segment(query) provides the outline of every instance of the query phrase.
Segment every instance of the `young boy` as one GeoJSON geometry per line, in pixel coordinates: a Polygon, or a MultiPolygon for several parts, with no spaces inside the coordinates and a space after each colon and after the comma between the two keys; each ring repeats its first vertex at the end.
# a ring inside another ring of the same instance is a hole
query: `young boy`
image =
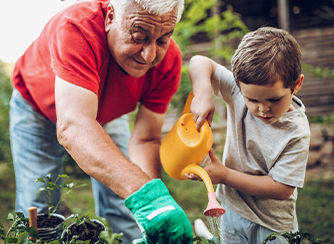
{"type": "MultiPolygon", "coordinates": [[[[189,66],[189,73],[193,88],[194,96],[191,107],[198,130],[206,119],[211,123],[214,111],[212,91],[221,95],[227,106],[227,130],[226,141],[222,163],[210,152],[211,163],[205,167],[214,184],[218,184],[217,196],[227,210],[222,217],[222,235],[227,243],[262,243],[266,236],[273,232],[282,232],[298,231],[296,211],[297,187],[303,186],[309,147],[310,131],[304,105],[295,95],[301,88],[304,76],[301,72],[301,57],[299,45],[293,37],[286,31],[269,27],[263,27],[245,35],[238,47],[232,59],[232,72],[208,58],[201,56],[196,56],[191,59],[189,66]]],[[[198,177],[189,175],[190,180],[198,177]]]]}

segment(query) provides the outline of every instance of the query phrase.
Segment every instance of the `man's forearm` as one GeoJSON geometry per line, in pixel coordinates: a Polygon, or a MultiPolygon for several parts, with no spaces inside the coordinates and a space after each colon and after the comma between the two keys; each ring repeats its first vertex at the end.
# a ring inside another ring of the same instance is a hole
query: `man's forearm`
{"type": "Polygon", "coordinates": [[[155,139],[157,140],[151,140],[139,142],[130,142],[129,147],[129,156],[131,161],[137,165],[147,174],[152,178],[160,178],[161,176],[161,166],[159,154],[160,144],[160,139],[155,139]]]}
{"type": "Polygon", "coordinates": [[[111,189],[122,198],[126,198],[150,180],[150,177],[146,174],[137,166],[129,161],[123,154],[102,127],[97,122],[97,121],[90,118],[83,118],[78,122],[67,123],[66,125],[58,125],[58,135],[59,141],[83,170],[83,171],[111,189]]]}

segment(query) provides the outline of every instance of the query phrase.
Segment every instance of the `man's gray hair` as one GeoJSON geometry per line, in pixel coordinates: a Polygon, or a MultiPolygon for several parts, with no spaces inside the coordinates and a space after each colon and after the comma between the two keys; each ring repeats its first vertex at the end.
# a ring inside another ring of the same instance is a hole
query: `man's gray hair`
{"type": "Polygon", "coordinates": [[[177,23],[181,18],[184,7],[184,0],[133,0],[135,1],[141,6],[148,11],[158,15],[163,15],[171,11],[176,7],[177,7],[177,23]]]}
{"type": "Polygon", "coordinates": [[[166,14],[170,12],[176,7],[177,9],[177,23],[180,20],[183,12],[184,6],[184,0],[118,0],[109,2],[113,2],[113,4],[118,3],[127,3],[131,1],[133,1],[140,5],[142,8],[153,14],[162,15],[166,14]]]}

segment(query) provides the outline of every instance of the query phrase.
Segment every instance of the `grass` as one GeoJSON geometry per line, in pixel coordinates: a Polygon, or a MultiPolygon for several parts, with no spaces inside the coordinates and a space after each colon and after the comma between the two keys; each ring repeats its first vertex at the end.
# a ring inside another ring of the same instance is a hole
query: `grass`
{"type": "MultiPolygon", "coordinates": [[[[300,231],[309,233],[315,238],[319,238],[325,243],[334,243],[334,237],[331,232],[334,228],[334,216],[333,212],[334,206],[334,193],[333,189],[334,183],[334,178],[324,179],[319,177],[315,178],[308,178],[304,188],[299,190],[297,205],[297,212],[299,223],[300,231]]],[[[192,223],[197,218],[201,218],[205,221],[204,215],[202,213],[207,204],[207,192],[203,182],[181,181],[175,180],[163,173],[163,178],[172,195],[185,211],[192,223]]],[[[63,201],[70,211],[80,214],[84,214],[91,213],[94,217],[94,203],[91,188],[91,183],[89,177],[85,175],[77,168],[69,175],[76,175],[68,180],[79,185],[85,184],[85,186],[75,189],[69,194],[63,197],[63,201]]],[[[8,213],[14,211],[15,193],[15,183],[13,170],[8,164],[0,163],[0,221],[6,228],[6,220],[8,213]]]]}
{"type": "Polygon", "coordinates": [[[330,179],[324,180],[320,178],[316,178],[307,181],[303,189],[299,189],[299,194],[297,202],[297,214],[299,222],[301,232],[305,232],[309,233],[316,238],[320,238],[324,243],[334,243],[334,237],[333,233],[334,227],[334,216],[333,212],[334,206],[334,193],[333,189],[334,185],[334,178],[330,179]]]}

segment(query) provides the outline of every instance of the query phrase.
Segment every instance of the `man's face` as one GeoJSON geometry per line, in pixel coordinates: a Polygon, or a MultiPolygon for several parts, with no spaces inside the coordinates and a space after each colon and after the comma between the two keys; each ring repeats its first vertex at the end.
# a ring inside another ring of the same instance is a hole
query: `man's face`
{"type": "Polygon", "coordinates": [[[240,81],[239,83],[241,92],[244,98],[247,107],[251,114],[258,118],[262,121],[267,124],[272,124],[276,122],[280,117],[293,108],[291,104],[292,100],[292,93],[290,88],[285,88],[282,81],[278,80],[272,85],[262,85],[246,84],[240,81]]]}
{"type": "Polygon", "coordinates": [[[162,16],[154,15],[149,13],[133,1],[123,12],[122,16],[111,8],[108,12],[106,19],[106,24],[105,28],[107,33],[107,39],[109,50],[116,61],[123,70],[130,75],[136,77],[141,77],[151,68],[161,62],[165,55],[170,43],[170,39],[174,29],[177,19],[177,14],[176,10],[168,13],[162,16]]]}

